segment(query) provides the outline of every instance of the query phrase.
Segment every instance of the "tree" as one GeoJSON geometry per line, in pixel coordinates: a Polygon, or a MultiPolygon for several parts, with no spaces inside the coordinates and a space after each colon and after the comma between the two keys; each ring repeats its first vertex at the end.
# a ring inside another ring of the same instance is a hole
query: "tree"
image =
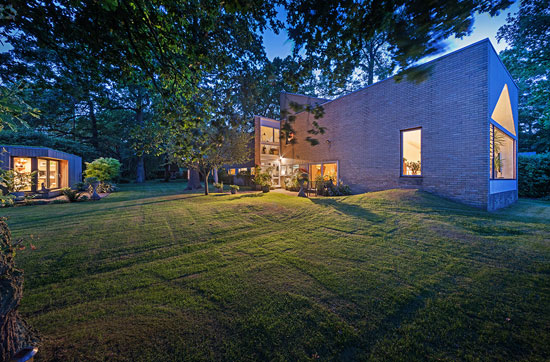
{"type": "Polygon", "coordinates": [[[336,70],[343,76],[351,74],[357,63],[356,55],[367,43],[375,44],[376,37],[384,34],[387,44],[387,50],[401,71],[400,76],[407,76],[409,80],[422,81],[429,73],[429,69],[421,69],[413,67],[417,61],[426,56],[435,54],[443,50],[443,41],[452,35],[463,37],[471,32],[474,14],[478,12],[488,12],[492,15],[509,6],[513,1],[509,0],[487,1],[441,1],[437,2],[420,0],[384,0],[373,2],[350,2],[346,0],[325,1],[321,0],[298,0],[286,2],[289,28],[289,37],[295,42],[294,55],[302,59],[305,67],[316,68],[326,73],[336,70]]]}
{"type": "MultiPolygon", "coordinates": [[[[168,153],[170,154],[171,160],[203,176],[204,182],[204,189],[205,195],[209,195],[208,180],[210,175],[213,170],[219,168],[225,164],[243,163],[249,161],[251,152],[250,143],[252,137],[249,133],[237,128],[230,128],[230,126],[210,121],[207,121],[203,120],[197,120],[193,128],[177,132],[178,135],[177,140],[172,143],[168,153]]],[[[192,183],[198,180],[188,180],[192,183]]]]}
{"type": "Polygon", "coordinates": [[[550,6],[550,0],[525,0],[520,3],[518,14],[508,15],[507,24],[500,28],[497,36],[499,40],[505,40],[511,47],[501,52],[500,56],[520,88],[519,101],[519,124],[520,128],[519,143],[519,151],[536,151],[541,153],[550,151],[550,102],[550,53],[550,14],[548,10],[550,6]]]}
{"type": "Polygon", "coordinates": [[[37,118],[39,117],[39,110],[27,104],[23,96],[24,88],[19,84],[12,84],[4,85],[0,84],[0,132],[7,126],[12,130],[16,129],[18,124],[26,126],[27,124],[24,119],[25,116],[31,116],[37,118]]]}

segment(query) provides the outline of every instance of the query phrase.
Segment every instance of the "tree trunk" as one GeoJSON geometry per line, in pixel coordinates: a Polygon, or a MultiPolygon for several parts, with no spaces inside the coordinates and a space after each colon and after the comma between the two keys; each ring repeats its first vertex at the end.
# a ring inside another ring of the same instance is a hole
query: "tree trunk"
{"type": "MultiPolygon", "coordinates": [[[[136,103],[136,111],[135,118],[138,125],[143,125],[143,96],[140,88],[138,92],[136,103]]],[[[145,174],[144,159],[143,154],[137,156],[138,160],[136,174],[136,183],[145,183],[145,174]]]]}
{"type": "Polygon", "coordinates": [[[165,182],[169,182],[171,177],[170,170],[170,164],[168,163],[166,163],[164,169],[164,180],[165,182]]]}
{"type": "Polygon", "coordinates": [[[136,173],[137,173],[136,179],[136,183],[144,183],[145,181],[145,174],[144,159],[143,155],[139,156],[138,156],[136,173]]]}
{"type": "Polygon", "coordinates": [[[201,184],[200,183],[200,179],[198,171],[193,169],[189,169],[188,176],[189,174],[186,190],[194,190],[202,188],[201,184]]]}
{"type": "Polygon", "coordinates": [[[213,171],[213,175],[214,181],[215,183],[219,183],[218,173],[218,169],[214,169],[213,171]]]}
{"type": "Polygon", "coordinates": [[[91,124],[91,130],[92,134],[91,143],[97,150],[99,143],[99,139],[97,125],[97,121],[95,113],[95,106],[92,100],[89,100],[88,103],[89,109],[89,113],[91,124]]]}
{"type": "Polygon", "coordinates": [[[209,195],[208,180],[209,176],[211,171],[209,171],[205,173],[204,176],[205,191],[205,195],[209,195]]]}

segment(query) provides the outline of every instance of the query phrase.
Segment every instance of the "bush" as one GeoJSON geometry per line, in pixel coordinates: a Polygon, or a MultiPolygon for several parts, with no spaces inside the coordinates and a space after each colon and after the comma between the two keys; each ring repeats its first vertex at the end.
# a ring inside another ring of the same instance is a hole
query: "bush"
{"type": "Polygon", "coordinates": [[[86,163],[85,178],[95,177],[101,182],[110,181],[118,177],[120,173],[120,169],[121,165],[119,161],[113,158],[102,158],[97,159],[92,162],[86,163]]]}
{"type": "Polygon", "coordinates": [[[88,190],[89,186],[87,183],[83,182],[79,182],[75,184],[74,185],[75,190],[83,192],[88,190]]]}
{"type": "Polygon", "coordinates": [[[79,200],[81,193],[80,191],[71,189],[72,188],[64,188],[61,190],[63,194],[67,199],[70,202],[75,202],[79,200]]]}
{"type": "Polygon", "coordinates": [[[10,207],[15,205],[15,196],[11,195],[3,195],[1,196],[0,197],[0,207],[10,207]]]}
{"type": "Polygon", "coordinates": [[[262,171],[260,167],[256,166],[255,168],[254,183],[263,187],[271,186],[271,181],[272,179],[270,171],[271,168],[269,168],[265,171],[262,171]]]}
{"type": "Polygon", "coordinates": [[[233,190],[237,191],[241,188],[237,185],[230,185],[230,188],[233,190]]]}
{"type": "Polygon", "coordinates": [[[5,170],[1,169],[0,172],[0,186],[2,187],[10,193],[14,192],[18,192],[24,189],[29,185],[34,185],[34,179],[37,171],[29,173],[24,173],[18,172],[14,170],[5,170]]]}
{"type": "Polygon", "coordinates": [[[106,182],[103,182],[98,185],[97,192],[104,193],[110,193],[115,192],[117,191],[117,187],[116,184],[114,184],[106,182]]]}
{"type": "Polygon", "coordinates": [[[325,180],[322,176],[317,176],[316,183],[317,195],[322,196],[342,196],[351,194],[351,190],[349,186],[344,184],[341,180],[336,185],[332,179],[325,180]]]}
{"type": "Polygon", "coordinates": [[[518,180],[519,196],[524,197],[530,197],[537,198],[550,196],[550,153],[531,156],[518,156],[518,167],[519,175],[518,180]]]}

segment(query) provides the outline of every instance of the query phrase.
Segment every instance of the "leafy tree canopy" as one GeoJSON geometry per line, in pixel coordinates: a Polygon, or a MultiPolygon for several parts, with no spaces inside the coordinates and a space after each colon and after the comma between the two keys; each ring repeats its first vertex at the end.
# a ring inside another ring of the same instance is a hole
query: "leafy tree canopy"
{"type": "Polygon", "coordinates": [[[303,58],[306,62],[306,66],[320,69],[327,73],[333,72],[332,79],[347,79],[363,58],[357,55],[378,37],[383,36],[385,46],[390,57],[409,79],[422,81],[428,75],[428,70],[411,69],[417,61],[426,56],[435,54],[443,50],[443,41],[452,36],[462,37],[471,33],[475,12],[487,12],[494,15],[511,4],[513,0],[481,1],[470,0],[464,1],[388,0],[370,1],[338,0],[333,1],[317,0],[287,0],[287,6],[290,38],[295,41],[294,55],[303,58]]]}
{"type": "Polygon", "coordinates": [[[498,38],[507,42],[511,46],[499,54],[520,88],[519,111],[520,134],[519,141],[519,148],[523,151],[531,151],[546,152],[550,151],[550,89],[550,0],[523,0],[520,5],[518,14],[508,16],[508,23],[501,28],[498,33],[498,38]]]}

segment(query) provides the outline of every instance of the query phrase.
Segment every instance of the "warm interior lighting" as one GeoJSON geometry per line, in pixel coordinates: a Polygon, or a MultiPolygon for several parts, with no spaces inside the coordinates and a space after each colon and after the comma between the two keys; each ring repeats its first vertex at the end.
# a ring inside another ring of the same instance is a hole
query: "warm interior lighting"
{"type": "Polygon", "coordinates": [[[514,135],[516,135],[515,125],[511,103],[508,88],[506,84],[505,84],[500,96],[491,116],[491,118],[507,130],[514,135]]]}
{"type": "Polygon", "coordinates": [[[333,179],[331,180],[336,180],[337,178],[337,164],[335,163],[324,163],[323,166],[323,178],[326,180],[333,179]]]}
{"type": "Polygon", "coordinates": [[[414,130],[402,131],[402,175],[421,175],[421,129],[416,129],[414,130]]]}
{"type": "Polygon", "coordinates": [[[516,169],[516,157],[515,140],[493,125],[491,125],[491,142],[490,146],[491,160],[491,179],[515,179],[516,169]]]}
{"type": "MultiPolygon", "coordinates": [[[[13,160],[13,170],[18,173],[25,174],[29,174],[32,172],[31,165],[31,158],[19,157],[14,157],[13,160]]],[[[26,182],[20,190],[23,191],[31,191],[31,184],[26,182]]]]}

